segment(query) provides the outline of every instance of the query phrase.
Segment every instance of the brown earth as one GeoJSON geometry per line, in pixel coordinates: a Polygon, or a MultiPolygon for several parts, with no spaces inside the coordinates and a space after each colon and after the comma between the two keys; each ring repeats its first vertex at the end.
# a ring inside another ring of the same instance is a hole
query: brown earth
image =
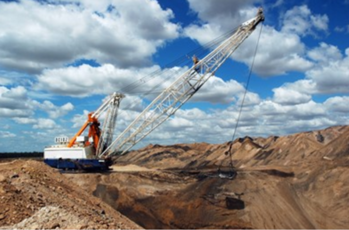
{"type": "Polygon", "coordinates": [[[322,130],[279,137],[257,138],[246,137],[235,140],[232,147],[232,159],[237,175],[233,180],[219,178],[217,171],[218,167],[227,170],[230,161],[228,151],[231,143],[217,144],[198,143],[192,144],[181,144],[170,146],[151,145],[117,158],[113,170],[107,173],[67,173],[61,174],[56,170],[34,161],[17,161],[0,164],[0,197],[1,205],[0,214],[0,226],[15,228],[55,228],[140,228],[119,213],[123,214],[144,228],[298,228],[348,228],[349,224],[349,179],[349,126],[337,126],[322,130]]]}
{"type": "Polygon", "coordinates": [[[128,228],[134,229],[140,227],[98,199],[90,195],[63,176],[56,170],[47,166],[42,162],[30,160],[16,160],[11,162],[4,162],[0,163],[0,228],[5,228],[46,229],[60,228],[67,229],[105,229],[128,228]]]}
{"type": "MultiPolygon", "coordinates": [[[[233,180],[228,180],[215,177],[206,170],[228,167],[230,161],[228,151],[231,143],[217,144],[199,143],[168,146],[153,145],[117,158],[118,165],[128,162],[149,168],[163,170],[174,169],[178,169],[191,174],[201,172],[195,177],[191,175],[192,182],[180,181],[166,191],[155,195],[150,194],[141,200],[137,200],[131,193],[125,194],[136,202],[143,205],[146,213],[151,213],[164,224],[172,221],[173,225],[164,225],[164,227],[189,228],[193,226],[219,228],[227,227],[258,228],[349,228],[349,209],[347,205],[349,201],[349,126],[338,126],[320,130],[279,137],[257,138],[246,137],[235,140],[232,149],[232,160],[239,175],[233,180]],[[164,208],[172,211],[174,217],[162,213],[164,208]],[[192,205],[197,206],[203,213],[192,210],[192,205]],[[149,200],[153,203],[160,204],[154,207],[143,200],[149,200]]],[[[97,183],[106,184],[118,184],[118,189],[127,191],[136,190],[146,182],[138,179],[131,188],[121,176],[115,179],[102,177],[97,183]]],[[[169,180],[165,180],[158,188],[166,188],[169,180]]],[[[139,177],[145,173],[138,173],[128,177],[139,177]]],[[[170,170],[166,173],[174,173],[174,170],[170,170]]]]}

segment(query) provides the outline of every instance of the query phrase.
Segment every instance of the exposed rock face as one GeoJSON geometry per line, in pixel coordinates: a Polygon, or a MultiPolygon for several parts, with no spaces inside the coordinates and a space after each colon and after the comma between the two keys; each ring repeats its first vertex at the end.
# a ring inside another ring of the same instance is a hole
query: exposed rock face
{"type": "Polygon", "coordinates": [[[246,137],[235,140],[229,153],[231,142],[220,144],[197,143],[191,144],[181,144],[169,146],[154,145],[150,145],[144,148],[116,158],[116,162],[120,164],[124,162],[129,162],[150,168],[164,169],[175,168],[195,168],[216,167],[222,165],[228,165],[230,161],[229,156],[231,154],[231,158],[237,167],[266,166],[297,166],[319,160],[326,156],[332,158],[345,156],[349,149],[348,143],[349,137],[349,126],[338,126],[318,131],[301,133],[282,137],[273,136],[266,138],[256,138],[246,137]]]}

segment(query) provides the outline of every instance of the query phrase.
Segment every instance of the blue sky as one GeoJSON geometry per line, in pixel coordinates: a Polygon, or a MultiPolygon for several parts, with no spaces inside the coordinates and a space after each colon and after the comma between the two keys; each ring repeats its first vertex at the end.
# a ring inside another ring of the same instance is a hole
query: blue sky
{"type": "Polygon", "coordinates": [[[53,143],[56,136],[72,136],[85,121],[87,113],[96,109],[109,94],[116,91],[126,93],[126,98],[122,100],[117,125],[116,135],[126,128],[151,100],[191,65],[188,53],[217,38],[255,16],[259,6],[263,7],[266,19],[222,67],[189,102],[137,146],[141,147],[150,144],[167,144],[201,142],[220,143],[231,140],[233,133],[253,56],[261,26],[262,32],[242,114],[237,132],[238,136],[258,136],[283,135],[324,128],[336,125],[348,125],[349,121],[349,16],[349,0],[275,0],[103,0],[97,1],[87,0],[45,1],[19,0],[15,1],[0,1],[0,152],[11,151],[42,151],[44,147],[53,143]],[[167,65],[180,57],[185,61],[174,65],[167,65]],[[143,94],[151,88],[156,88],[150,95],[143,94]]]}

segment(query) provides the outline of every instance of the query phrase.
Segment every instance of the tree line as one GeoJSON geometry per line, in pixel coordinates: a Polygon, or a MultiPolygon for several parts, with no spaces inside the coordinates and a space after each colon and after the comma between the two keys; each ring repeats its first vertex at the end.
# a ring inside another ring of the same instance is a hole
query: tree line
{"type": "Polygon", "coordinates": [[[43,152],[39,152],[33,151],[35,152],[0,152],[0,158],[42,158],[43,156],[43,152]]]}

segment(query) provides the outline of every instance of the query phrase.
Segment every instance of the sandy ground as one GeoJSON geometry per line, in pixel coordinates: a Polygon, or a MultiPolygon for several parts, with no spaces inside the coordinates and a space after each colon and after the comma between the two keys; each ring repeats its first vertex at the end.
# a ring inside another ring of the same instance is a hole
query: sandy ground
{"type": "Polygon", "coordinates": [[[150,171],[155,171],[158,169],[151,169],[144,167],[143,167],[136,165],[131,164],[129,165],[113,165],[110,167],[113,173],[114,172],[133,172],[150,171]]]}

